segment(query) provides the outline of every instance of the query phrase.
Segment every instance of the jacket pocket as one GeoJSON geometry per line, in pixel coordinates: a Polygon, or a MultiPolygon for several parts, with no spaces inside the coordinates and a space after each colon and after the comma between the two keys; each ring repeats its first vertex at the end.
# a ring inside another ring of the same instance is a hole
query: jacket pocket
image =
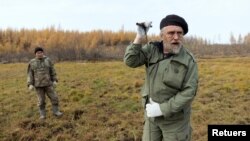
{"type": "Polygon", "coordinates": [[[165,120],[169,121],[173,121],[180,120],[184,119],[184,112],[182,109],[181,111],[173,114],[169,117],[165,118],[165,120]]]}
{"type": "Polygon", "coordinates": [[[183,132],[176,133],[176,135],[177,141],[191,141],[192,129],[191,127],[187,127],[187,128],[182,131],[183,132]]]}
{"type": "Polygon", "coordinates": [[[177,62],[173,61],[165,68],[165,69],[162,75],[162,80],[164,84],[168,86],[176,89],[179,90],[182,88],[182,84],[186,74],[187,70],[187,68],[183,65],[177,62]]]}

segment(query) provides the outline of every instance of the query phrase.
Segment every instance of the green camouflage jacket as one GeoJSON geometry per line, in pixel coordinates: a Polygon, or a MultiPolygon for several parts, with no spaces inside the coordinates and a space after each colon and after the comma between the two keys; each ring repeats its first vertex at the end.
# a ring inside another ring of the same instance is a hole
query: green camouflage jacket
{"type": "Polygon", "coordinates": [[[56,72],[54,68],[54,65],[48,57],[45,56],[41,59],[39,59],[35,58],[30,61],[28,65],[28,69],[27,71],[28,75],[27,79],[28,87],[29,85],[33,85],[36,87],[42,87],[51,86],[53,81],[58,81],[56,76],[56,72]]]}

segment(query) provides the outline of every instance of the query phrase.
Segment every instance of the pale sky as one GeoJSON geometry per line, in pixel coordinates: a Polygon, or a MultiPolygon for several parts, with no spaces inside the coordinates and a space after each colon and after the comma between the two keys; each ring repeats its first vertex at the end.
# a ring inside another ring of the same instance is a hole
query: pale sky
{"type": "Polygon", "coordinates": [[[234,34],[238,39],[239,33],[243,37],[250,32],[250,0],[0,0],[0,29],[4,29],[8,28],[17,29],[23,28],[30,29],[43,29],[52,26],[59,27],[65,30],[70,30],[89,31],[99,29],[117,31],[123,27],[125,31],[136,31],[136,22],[149,21],[153,21],[153,27],[149,30],[149,34],[159,34],[159,24],[162,18],[169,14],[176,14],[183,17],[187,21],[189,28],[188,36],[194,36],[201,37],[215,43],[229,43],[230,34],[234,34]]]}

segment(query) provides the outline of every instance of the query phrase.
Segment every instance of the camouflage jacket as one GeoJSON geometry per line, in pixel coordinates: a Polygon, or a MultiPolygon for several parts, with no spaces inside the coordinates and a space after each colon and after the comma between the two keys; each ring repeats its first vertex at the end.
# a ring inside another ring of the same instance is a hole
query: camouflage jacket
{"type": "Polygon", "coordinates": [[[58,81],[56,76],[56,72],[54,68],[54,65],[48,57],[45,56],[41,59],[39,59],[35,58],[30,61],[28,65],[27,75],[28,73],[27,81],[29,87],[29,85],[33,85],[36,87],[42,87],[51,86],[54,81],[58,81]]]}

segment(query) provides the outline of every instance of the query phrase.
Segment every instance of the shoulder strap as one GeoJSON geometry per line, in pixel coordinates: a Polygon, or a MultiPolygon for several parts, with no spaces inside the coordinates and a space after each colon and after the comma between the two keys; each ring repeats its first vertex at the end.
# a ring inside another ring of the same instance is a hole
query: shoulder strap
{"type": "MultiPolygon", "coordinates": [[[[163,47],[162,42],[156,41],[152,41],[148,43],[150,44],[157,47],[161,53],[162,51],[163,53],[163,47]]],[[[151,66],[158,63],[163,60],[167,58],[164,58],[157,61],[158,62],[151,63],[147,63],[146,66],[147,67],[151,66]]]]}

